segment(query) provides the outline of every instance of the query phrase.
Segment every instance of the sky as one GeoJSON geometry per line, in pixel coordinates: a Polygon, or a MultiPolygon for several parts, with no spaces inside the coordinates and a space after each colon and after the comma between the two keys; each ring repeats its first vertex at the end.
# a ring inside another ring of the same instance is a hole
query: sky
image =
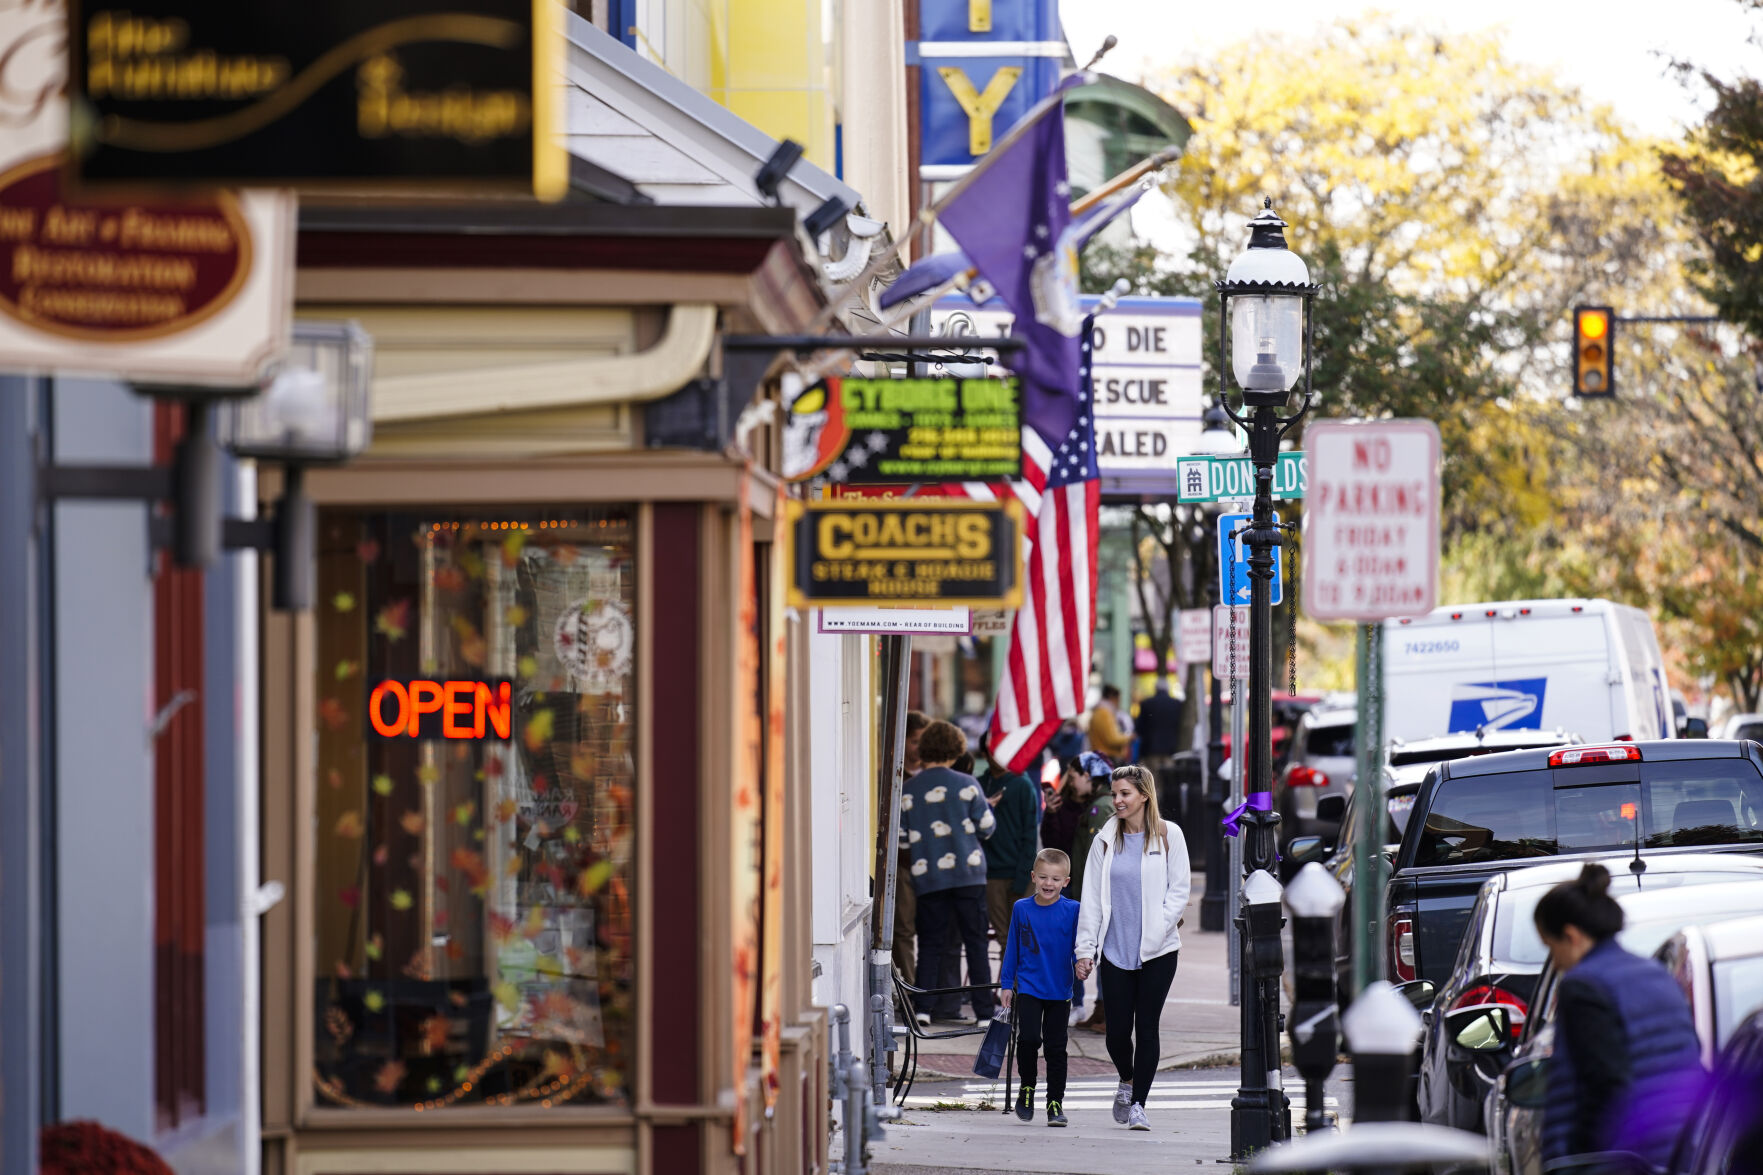
{"type": "Polygon", "coordinates": [[[1238,4],[1178,2],[1174,0],[1060,0],[1066,37],[1081,65],[1111,32],[1121,40],[1099,69],[1133,81],[1185,57],[1267,32],[1285,30],[1296,34],[1377,8],[1405,23],[1444,34],[1503,27],[1512,59],[1550,68],[1593,100],[1609,103],[1626,122],[1644,134],[1675,137],[1685,125],[1698,121],[1703,102],[1666,72],[1672,56],[1704,65],[1720,76],[1763,75],[1763,48],[1749,41],[1753,28],[1763,28],[1763,12],[1748,10],[1737,0],[1676,0],[1659,5],[1620,0],[1478,0],[1458,4],[1439,0],[1380,0],[1374,3],[1333,0],[1259,0],[1238,4]]]}

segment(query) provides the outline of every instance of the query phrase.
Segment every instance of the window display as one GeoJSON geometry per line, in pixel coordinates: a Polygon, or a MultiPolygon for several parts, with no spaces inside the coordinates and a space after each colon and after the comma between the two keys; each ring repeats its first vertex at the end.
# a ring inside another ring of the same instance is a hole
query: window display
{"type": "Polygon", "coordinates": [[[315,907],[315,1084],[317,1105],[403,1107],[426,1113],[457,1105],[581,1106],[625,1101],[631,1043],[632,950],[630,896],[635,718],[634,540],[627,512],[536,508],[434,515],[329,509],[321,517],[317,637],[318,757],[315,907]]]}

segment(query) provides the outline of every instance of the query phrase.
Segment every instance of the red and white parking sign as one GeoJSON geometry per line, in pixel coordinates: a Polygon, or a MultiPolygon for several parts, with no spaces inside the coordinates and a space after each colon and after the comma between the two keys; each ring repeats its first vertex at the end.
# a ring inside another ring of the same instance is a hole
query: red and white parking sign
{"type": "Polygon", "coordinates": [[[1310,491],[1305,503],[1303,601],[1305,612],[1315,619],[1370,621],[1424,615],[1436,606],[1439,553],[1439,433],[1432,421],[1408,419],[1367,422],[1317,422],[1306,431],[1305,447],[1309,457],[1310,491]]]}

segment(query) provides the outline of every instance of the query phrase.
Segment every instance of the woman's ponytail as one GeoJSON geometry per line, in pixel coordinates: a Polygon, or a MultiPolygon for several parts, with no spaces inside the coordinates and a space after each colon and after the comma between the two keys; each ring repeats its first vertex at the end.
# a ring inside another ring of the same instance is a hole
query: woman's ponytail
{"type": "Polygon", "coordinates": [[[1610,895],[1611,874],[1602,865],[1587,863],[1578,878],[1553,886],[1539,901],[1533,918],[1541,934],[1559,940],[1568,925],[1576,926],[1597,943],[1612,937],[1624,927],[1623,907],[1610,895]]]}

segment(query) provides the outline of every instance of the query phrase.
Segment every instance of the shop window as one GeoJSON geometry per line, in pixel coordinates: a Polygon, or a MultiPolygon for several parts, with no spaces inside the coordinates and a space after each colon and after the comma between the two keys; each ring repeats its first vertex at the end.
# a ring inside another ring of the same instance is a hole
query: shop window
{"type": "Polygon", "coordinates": [[[426,515],[334,510],[321,515],[317,652],[315,1081],[317,1105],[402,1107],[428,1113],[466,1105],[582,1106],[626,1101],[632,1038],[631,870],[635,716],[634,548],[628,513],[538,508],[426,515]]]}

